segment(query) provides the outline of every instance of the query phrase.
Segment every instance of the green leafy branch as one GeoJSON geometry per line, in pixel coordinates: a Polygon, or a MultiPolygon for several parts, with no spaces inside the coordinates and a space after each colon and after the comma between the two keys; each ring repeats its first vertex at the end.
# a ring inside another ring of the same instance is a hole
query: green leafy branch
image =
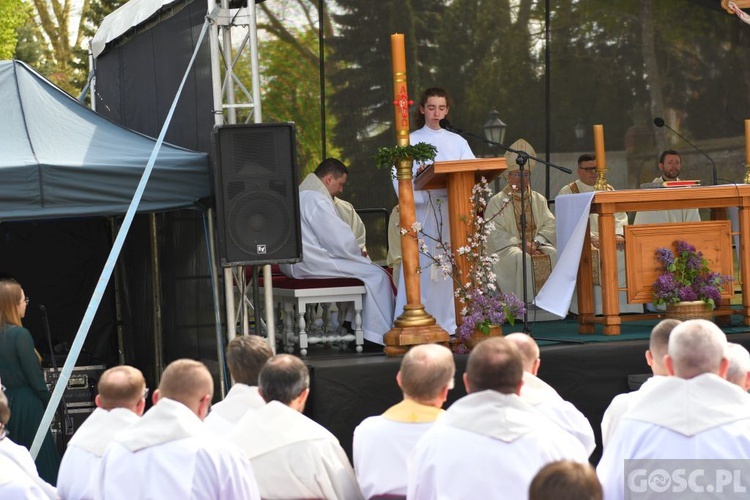
{"type": "Polygon", "coordinates": [[[379,148],[375,157],[378,169],[386,169],[390,170],[396,162],[406,160],[412,160],[418,163],[423,163],[433,160],[437,153],[437,148],[430,144],[421,142],[414,145],[387,147],[383,147],[379,148]]]}

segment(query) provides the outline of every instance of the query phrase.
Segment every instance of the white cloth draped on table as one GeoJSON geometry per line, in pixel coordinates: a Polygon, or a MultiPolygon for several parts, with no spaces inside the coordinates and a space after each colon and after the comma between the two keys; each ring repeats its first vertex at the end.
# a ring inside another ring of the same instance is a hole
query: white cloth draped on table
{"type": "Polygon", "coordinates": [[[589,219],[590,207],[594,192],[558,196],[555,201],[556,207],[557,241],[557,263],[547,281],[537,295],[535,303],[538,307],[561,317],[567,316],[577,280],[577,274],[589,219]]]}

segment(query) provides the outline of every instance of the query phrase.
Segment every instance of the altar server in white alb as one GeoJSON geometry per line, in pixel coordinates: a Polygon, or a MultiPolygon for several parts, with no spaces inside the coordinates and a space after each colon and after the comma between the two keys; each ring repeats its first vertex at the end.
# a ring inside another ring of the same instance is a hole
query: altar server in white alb
{"type": "Polygon", "coordinates": [[[354,468],[364,498],[370,498],[376,495],[407,495],[407,460],[416,443],[444,411],[442,407],[447,398],[448,391],[454,387],[455,365],[450,349],[437,344],[423,344],[411,348],[403,358],[396,380],[403,393],[403,400],[380,415],[367,418],[354,430],[353,447],[354,468]]]}
{"type": "MultiPolygon", "coordinates": [[[[557,260],[556,241],[556,220],[548,207],[546,197],[530,188],[530,175],[536,161],[530,159],[522,173],[516,160],[519,155],[509,152],[504,155],[508,166],[505,174],[508,184],[504,189],[489,200],[485,212],[485,219],[493,221],[495,229],[490,233],[486,249],[488,254],[496,253],[499,259],[494,266],[498,287],[505,293],[515,293],[518,297],[531,302],[548,278],[557,260]],[[526,247],[522,249],[523,241],[521,227],[521,215],[524,211],[526,215],[526,247]],[[525,278],[529,297],[523,298],[523,288],[525,278]],[[526,276],[523,275],[523,260],[524,256],[526,260],[526,276]],[[521,189],[524,193],[523,208],[521,202],[521,189]]],[[[536,156],[534,149],[524,139],[519,139],[510,148],[525,152],[532,156],[536,156]]]]}
{"type": "MultiPolygon", "coordinates": [[[[475,158],[466,140],[460,136],[440,127],[440,121],[448,116],[451,103],[447,91],[441,88],[428,88],[421,96],[418,109],[414,122],[418,129],[410,134],[410,143],[414,145],[423,142],[435,146],[437,150],[435,161],[461,160],[475,158]]],[[[450,276],[446,279],[438,266],[425,256],[420,254],[421,282],[421,301],[428,313],[435,317],[438,325],[453,335],[456,329],[453,289],[453,282],[450,276]]],[[[450,243],[449,207],[446,189],[418,190],[414,189],[414,197],[416,222],[420,224],[424,233],[433,238],[441,238],[443,242],[450,243]]],[[[406,293],[404,280],[399,277],[395,313],[397,318],[401,314],[406,303],[406,293]]],[[[424,238],[429,251],[433,256],[444,252],[438,248],[438,243],[428,238],[424,238]]],[[[400,251],[389,251],[389,260],[397,262],[401,256],[400,251]]],[[[416,178],[421,166],[415,163],[412,175],[416,178]]],[[[398,197],[398,181],[394,180],[394,187],[398,197]]],[[[389,227],[394,223],[399,224],[392,220],[389,227]]]]}
{"type": "Polygon", "coordinates": [[[34,460],[26,447],[13,442],[7,434],[6,425],[11,416],[10,408],[5,393],[0,391],[0,498],[33,500],[42,499],[55,499],[59,498],[55,487],[46,482],[39,475],[34,460]]]}
{"type": "MultiPolygon", "coordinates": [[[[351,227],[338,216],[333,197],[342,192],[348,177],[348,169],[337,159],[330,158],[323,161],[312,174],[308,174],[300,186],[300,208],[303,251],[303,261],[295,264],[285,264],[280,266],[283,273],[292,278],[331,278],[348,277],[360,279],[366,287],[362,315],[362,326],[365,339],[383,346],[383,335],[392,328],[393,308],[393,294],[390,275],[381,267],[373,263],[359,246],[351,227]]],[[[354,324],[353,311],[349,311],[349,316],[343,319],[354,324]]]]}
{"type": "Polygon", "coordinates": [[[273,356],[273,352],[265,339],[256,335],[242,335],[236,337],[229,342],[226,349],[226,363],[234,383],[224,399],[220,402],[213,405],[210,412],[205,420],[206,425],[213,431],[221,436],[226,436],[246,412],[256,410],[265,405],[265,401],[259,393],[257,385],[259,372],[268,360],[273,356]]]}
{"type": "Polygon", "coordinates": [[[89,499],[94,498],[100,463],[106,449],[116,434],[138,421],[144,412],[147,393],[145,379],[139,370],[131,366],[123,365],[108,369],[100,377],[97,388],[98,393],[95,399],[96,409],[84,422],[71,439],[62,460],[59,472],[57,485],[60,496],[65,499],[89,499]]]}
{"type": "Polygon", "coordinates": [[[250,463],[238,448],[216,437],[203,423],[213,396],[213,380],[205,365],[193,360],[181,359],[170,363],[164,371],[158,388],[153,395],[154,406],[137,422],[117,435],[108,448],[101,462],[95,498],[108,500],[113,499],[131,500],[135,498],[186,499],[213,499],[224,498],[261,499],[250,463]]]}
{"type": "Polygon", "coordinates": [[[667,353],[670,333],[681,321],[674,319],[665,319],[656,324],[651,332],[649,346],[645,353],[646,360],[652,371],[653,376],[646,380],[637,391],[620,394],[614,397],[603,416],[601,424],[603,448],[606,448],[622,417],[637,398],[648,391],[651,386],[657,384],[669,375],[664,364],[664,357],[667,353]]]}
{"type": "MultiPolygon", "coordinates": [[[[682,209],[655,211],[637,212],[634,220],[634,224],[666,224],[686,222],[697,222],[701,221],[698,209],[693,208],[691,209],[682,209]]],[[[660,185],[664,182],[680,180],[679,176],[681,169],[681,156],[677,150],[666,150],[660,154],[658,167],[662,175],[655,178],[652,182],[660,185]]]]}
{"type": "MultiPolygon", "coordinates": [[[[744,390],[724,379],[728,367],[726,337],[719,327],[707,320],[688,320],[675,327],[670,335],[665,365],[670,376],[654,385],[640,389],[638,398],[630,404],[629,410],[622,418],[602,456],[597,469],[607,500],[614,500],[633,497],[625,494],[625,461],[631,459],[667,459],[696,460],[698,469],[703,469],[714,459],[747,459],[750,455],[750,399],[744,390]]],[[[740,486],[750,489],[750,482],[743,472],[740,486]]],[[[668,460],[653,465],[659,468],[670,467],[668,460]]],[[[688,468],[684,475],[685,482],[692,471],[688,468]]],[[[628,485],[637,483],[629,480],[628,485]]]]}
{"type": "Polygon", "coordinates": [[[305,364],[297,357],[281,353],[270,360],[261,371],[259,378],[259,389],[267,404],[259,410],[247,413],[238,423],[228,437],[229,441],[237,444],[245,453],[251,462],[257,478],[262,498],[283,499],[299,499],[303,498],[356,500],[362,497],[352,468],[346,455],[335,436],[319,424],[302,414],[309,392],[309,373],[305,364]]]}
{"type": "Polygon", "coordinates": [[[417,443],[410,461],[407,498],[423,500],[443,498],[527,498],[530,483],[538,471],[549,462],[566,458],[585,463],[588,456],[581,443],[519,397],[522,385],[523,369],[521,356],[516,346],[504,338],[490,338],[479,343],[469,355],[464,381],[468,395],[453,403],[417,443]]]}
{"type": "Polygon", "coordinates": [[[589,456],[594,451],[596,444],[593,429],[587,418],[571,403],[563,399],[554,388],[541,379],[537,375],[541,362],[539,346],[531,336],[521,333],[513,333],[506,336],[505,338],[515,344],[521,354],[523,365],[523,384],[520,394],[521,400],[529,404],[542,414],[557,424],[564,430],[580,441],[589,456]]]}

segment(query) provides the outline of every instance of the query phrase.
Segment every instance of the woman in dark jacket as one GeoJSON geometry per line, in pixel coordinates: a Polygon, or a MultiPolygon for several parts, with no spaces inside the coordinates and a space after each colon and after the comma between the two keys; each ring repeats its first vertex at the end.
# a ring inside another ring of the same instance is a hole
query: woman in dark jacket
{"type": "MultiPolygon", "coordinates": [[[[11,417],[6,427],[7,431],[14,442],[30,448],[50,397],[38,356],[31,334],[21,325],[21,320],[25,315],[27,305],[29,301],[20,285],[12,279],[0,280],[0,378],[6,389],[6,393],[11,411],[11,417]]],[[[51,434],[48,430],[36,461],[39,476],[51,484],[56,484],[57,472],[61,461],[51,434]]]]}

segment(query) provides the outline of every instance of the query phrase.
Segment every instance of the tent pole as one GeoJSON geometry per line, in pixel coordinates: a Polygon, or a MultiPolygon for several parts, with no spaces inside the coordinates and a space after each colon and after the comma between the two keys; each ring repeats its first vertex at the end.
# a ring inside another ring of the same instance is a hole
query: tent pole
{"type": "Polygon", "coordinates": [[[224,354],[224,340],[222,334],[220,312],[219,282],[218,267],[216,256],[214,213],[213,208],[208,208],[204,213],[204,220],[207,220],[207,224],[204,224],[204,229],[207,233],[208,252],[212,285],[212,292],[213,296],[216,327],[217,356],[219,365],[220,379],[220,391],[222,399],[226,396],[228,384],[226,372],[226,366],[224,354]]]}
{"type": "Polygon", "coordinates": [[[153,293],[152,297],[153,315],[153,324],[154,336],[153,338],[155,379],[158,386],[163,369],[163,350],[162,297],[160,259],[157,237],[157,219],[155,213],[149,214],[150,240],[152,263],[152,281],[153,293]]]}
{"type": "MultiPolygon", "coordinates": [[[[120,365],[125,364],[123,330],[122,307],[122,290],[121,292],[123,267],[119,265],[114,268],[115,305],[117,328],[118,360],[120,365]]],[[[109,217],[109,221],[111,233],[112,241],[114,241],[116,237],[116,232],[115,230],[116,222],[114,217],[109,217]]],[[[121,263],[121,258],[117,261],[121,263]]]]}

